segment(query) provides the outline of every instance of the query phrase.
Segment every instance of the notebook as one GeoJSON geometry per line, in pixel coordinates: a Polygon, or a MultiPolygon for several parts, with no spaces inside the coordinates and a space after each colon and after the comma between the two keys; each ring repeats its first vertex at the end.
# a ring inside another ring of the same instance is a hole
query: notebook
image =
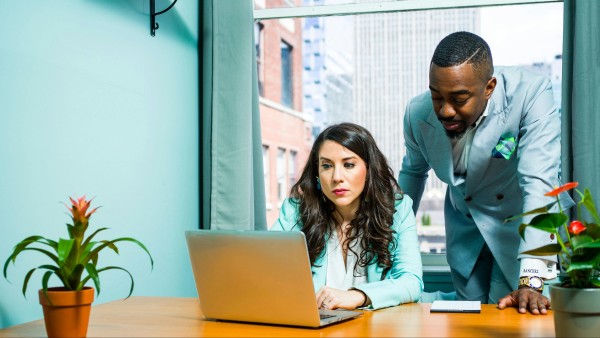
{"type": "Polygon", "coordinates": [[[472,313],[480,313],[481,309],[481,301],[453,301],[435,300],[430,308],[430,312],[449,312],[472,313]]]}
{"type": "Polygon", "coordinates": [[[316,328],[357,317],[362,314],[358,311],[336,310],[319,310],[312,281],[312,275],[304,233],[297,231],[237,231],[215,230],[186,230],[186,240],[202,313],[208,319],[308,327],[316,328]]]}

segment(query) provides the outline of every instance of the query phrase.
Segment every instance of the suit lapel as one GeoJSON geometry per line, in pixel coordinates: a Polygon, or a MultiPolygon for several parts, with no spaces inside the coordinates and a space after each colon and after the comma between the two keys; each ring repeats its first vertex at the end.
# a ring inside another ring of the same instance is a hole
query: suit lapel
{"type": "Polygon", "coordinates": [[[455,182],[453,170],[452,147],[450,140],[447,136],[442,125],[433,111],[432,110],[426,122],[421,120],[420,125],[421,133],[425,142],[424,142],[427,152],[429,164],[435,172],[438,177],[444,182],[454,185],[455,182]]]}
{"type": "Polygon", "coordinates": [[[503,101],[499,102],[495,98],[504,98],[503,90],[500,88],[495,88],[501,90],[495,90],[493,94],[502,94],[500,95],[493,95],[488,108],[490,110],[488,116],[484,119],[476,132],[472,143],[468,161],[467,173],[465,190],[465,194],[469,195],[476,190],[489,166],[492,156],[491,157],[492,150],[498,142],[503,132],[507,117],[507,109],[503,101]]]}

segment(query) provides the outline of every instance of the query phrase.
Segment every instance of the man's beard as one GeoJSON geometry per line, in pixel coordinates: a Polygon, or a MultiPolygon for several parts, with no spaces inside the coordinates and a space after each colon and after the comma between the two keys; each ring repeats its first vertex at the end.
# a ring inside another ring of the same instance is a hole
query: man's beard
{"type": "MultiPolygon", "coordinates": [[[[444,128],[445,131],[447,136],[452,140],[458,140],[462,138],[465,134],[468,128],[467,128],[465,123],[463,122],[465,121],[455,121],[459,123],[460,123],[462,127],[460,131],[450,130],[444,128]]],[[[440,122],[445,122],[443,121],[449,122],[453,122],[452,119],[447,119],[447,120],[439,118],[438,118],[440,122]]]]}
{"type": "Polygon", "coordinates": [[[466,131],[457,132],[453,131],[445,130],[447,136],[452,140],[458,140],[460,139],[465,135],[466,131]]]}

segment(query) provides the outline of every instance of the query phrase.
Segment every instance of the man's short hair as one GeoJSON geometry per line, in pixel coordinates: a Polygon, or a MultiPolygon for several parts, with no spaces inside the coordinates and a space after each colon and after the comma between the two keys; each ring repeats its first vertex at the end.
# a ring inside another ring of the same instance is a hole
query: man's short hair
{"type": "Polygon", "coordinates": [[[435,50],[431,62],[440,67],[450,67],[460,65],[466,62],[473,65],[476,72],[480,73],[482,80],[486,81],[493,76],[493,61],[491,51],[486,41],[477,35],[466,31],[460,31],[451,34],[442,39],[435,50]]]}

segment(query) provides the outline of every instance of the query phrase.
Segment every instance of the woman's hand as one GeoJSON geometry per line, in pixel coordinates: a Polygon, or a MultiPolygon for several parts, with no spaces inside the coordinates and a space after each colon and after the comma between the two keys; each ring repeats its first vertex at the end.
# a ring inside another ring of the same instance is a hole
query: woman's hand
{"type": "Polygon", "coordinates": [[[339,309],[337,308],[352,310],[364,304],[366,300],[366,295],[360,291],[356,290],[348,290],[348,291],[331,288],[324,286],[317,293],[317,303],[320,309],[339,309]]]}

